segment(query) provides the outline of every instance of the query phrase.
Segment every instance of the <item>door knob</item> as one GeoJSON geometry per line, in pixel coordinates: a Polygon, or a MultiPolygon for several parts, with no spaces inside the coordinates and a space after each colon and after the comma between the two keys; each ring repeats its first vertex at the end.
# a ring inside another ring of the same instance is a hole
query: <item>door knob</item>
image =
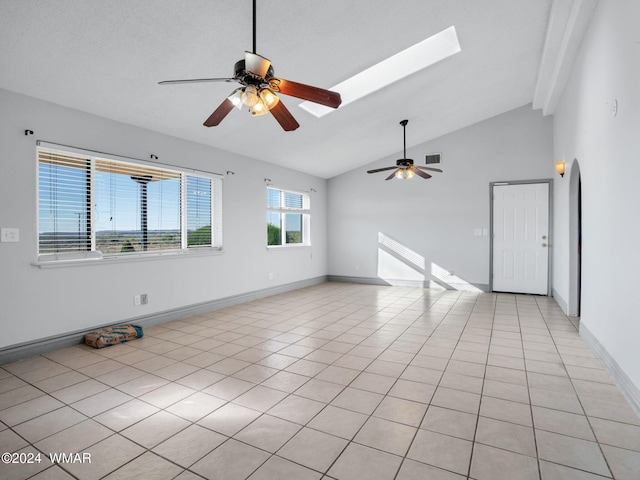
{"type": "Polygon", "coordinates": [[[542,243],[542,247],[547,247],[547,243],[542,243]]]}

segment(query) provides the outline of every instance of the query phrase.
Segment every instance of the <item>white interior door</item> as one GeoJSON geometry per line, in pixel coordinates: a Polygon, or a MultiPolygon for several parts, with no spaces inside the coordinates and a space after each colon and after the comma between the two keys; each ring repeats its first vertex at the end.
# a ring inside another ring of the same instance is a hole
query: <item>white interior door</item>
{"type": "Polygon", "coordinates": [[[493,185],[493,291],[548,295],[549,231],[549,183],[529,183],[527,184],[515,184],[493,185]]]}

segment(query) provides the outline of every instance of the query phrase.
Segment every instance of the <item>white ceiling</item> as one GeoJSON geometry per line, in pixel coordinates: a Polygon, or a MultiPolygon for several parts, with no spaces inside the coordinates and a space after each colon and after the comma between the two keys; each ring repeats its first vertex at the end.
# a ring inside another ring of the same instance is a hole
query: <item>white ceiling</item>
{"type": "Polygon", "coordinates": [[[298,107],[299,99],[281,97],[301,125],[295,132],[283,132],[271,115],[253,118],[245,111],[233,110],[219,127],[207,128],[201,124],[235,87],[234,83],[158,86],[159,80],[233,76],[233,64],[252,48],[251,0],[0,0],[0,87],[101,116],[328,178],[403,150],[400,120],[410,119],[406,134],[409,147],[526,104],[533,100],[553,0],[314,0],[282,0],[258,1],[257,52],[272,60],[276,76],[327,89],[368,67],[454,24],[462,52],[320,119],[298,107]]]}

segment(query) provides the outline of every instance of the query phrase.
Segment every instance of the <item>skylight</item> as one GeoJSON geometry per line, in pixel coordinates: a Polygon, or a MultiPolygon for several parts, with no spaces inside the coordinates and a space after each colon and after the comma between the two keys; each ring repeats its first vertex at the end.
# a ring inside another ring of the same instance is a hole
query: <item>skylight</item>
{"type": "MultiPolygon", "coordinates": [[[[340,93],[342,100],[341,108],[416,72],[432,65],[461,51],[455,28],[452,26],[376,64],[329,89],[340,93]]],[[[336,110],[316,103],[305,101],[299,106],[317,117],[321,117],[336,110]]]]}

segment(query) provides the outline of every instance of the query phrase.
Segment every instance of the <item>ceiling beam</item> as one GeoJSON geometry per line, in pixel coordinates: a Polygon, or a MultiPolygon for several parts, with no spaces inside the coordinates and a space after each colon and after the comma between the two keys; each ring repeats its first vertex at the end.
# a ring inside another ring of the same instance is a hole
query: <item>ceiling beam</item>
{"type": "Polygon", "coordinates": [[[553,0],[550,13],[549,20],[534,93],[533,104],[533,109],[542,109],[543,115],[552,115],[556,108],[572,69],[586,31],[591,21],[598,0],[553,0]]]}

